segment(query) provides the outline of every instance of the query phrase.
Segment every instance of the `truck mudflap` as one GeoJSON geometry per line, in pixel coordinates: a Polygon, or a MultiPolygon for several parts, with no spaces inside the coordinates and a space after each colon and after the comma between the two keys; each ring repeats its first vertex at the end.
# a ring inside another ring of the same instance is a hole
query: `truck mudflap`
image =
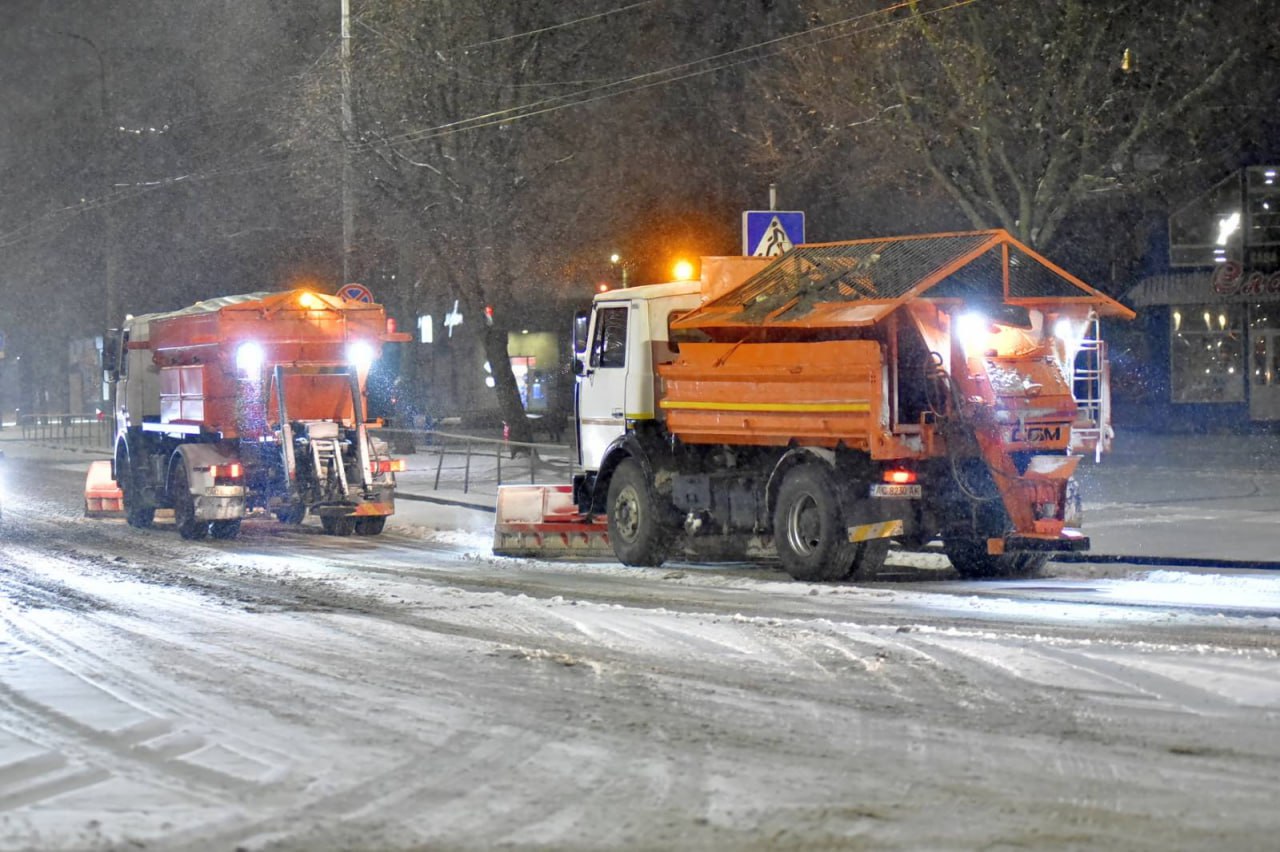
{"type": "Polygon", "coordinates": [[[110,460],[97,460],[91,462],[86,478],[84,493],[84,508],[85,516],[94,518],[115,517],[125,517],[122,491],[112,475],[112,464],[110,460]]]}
{"type": "Polygon", "coordinates": [[[609,542],[607,522],[603,519],[597,520],[580,512],[574,503],[572,485],[505,485],[498,488],[493,551],[495,555],[522,557],[552,557],[565,556],[614,558],[614,553],[609,542]]]}
{"type": "Polygon", "coordinates": [[[848,541],[853,542],[863,542],[877,539],[897,537],[904,535],[905,524],[902,519],[848,526],[848,541]]]}
{"type": "Polygon", "coordinates": [[[328,503],[312,506],[311,510],[314,515],[322,517],[350,517],[354,518],[381,517],[389,516],[394,514],[394,502],[369,501],[356,503],[328,503]]]}

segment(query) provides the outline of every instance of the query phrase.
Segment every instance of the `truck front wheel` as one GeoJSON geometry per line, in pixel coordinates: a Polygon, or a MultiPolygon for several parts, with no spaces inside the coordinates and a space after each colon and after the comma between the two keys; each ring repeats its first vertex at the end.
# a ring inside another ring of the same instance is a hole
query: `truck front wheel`
{"type": "Polygon", "coordinates": [[[774,542],[783,569],[795,579],[805,581],[835,580],[844,578],[853,570],[858,554],[858,544],[849,542],[836,484],[828,471],[815,464],[803,464],[787,472],[778,495],[774,517],[774,542]]]}
{"type": "Polygon", "coordinates": [[[137,528],[150,528],[153,524],[156,506],[144,502],[141,487],[137,480],[137,475],[132,469],[128,456],[117,456],[116,465],[118,483],[121,488],[123,505],[128,525],[137,528]]]}
{"type": "Polygon", "coordinates": [[[652,486],[638,463],[632,459],[624,459],[615,470],[609,485],[607,500],[607,519],[610,542],[617,558],[626,565],[644,567],[658,567],[665,561],[671,545],[672,531],[665,522],[662,508],[652,486]]]}

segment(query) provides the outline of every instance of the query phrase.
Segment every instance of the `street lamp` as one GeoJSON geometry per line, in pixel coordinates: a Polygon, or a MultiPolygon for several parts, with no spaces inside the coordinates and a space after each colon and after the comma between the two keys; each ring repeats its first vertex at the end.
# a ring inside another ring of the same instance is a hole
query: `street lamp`
{"type": "Polygon", "coordinates": [[[619,253],[615,252],[610,257],[610,263],[620,268],[621,272],[621,284],[623,289],[628,288],[628,269],[629,263],[623,259],[619,253]]]}

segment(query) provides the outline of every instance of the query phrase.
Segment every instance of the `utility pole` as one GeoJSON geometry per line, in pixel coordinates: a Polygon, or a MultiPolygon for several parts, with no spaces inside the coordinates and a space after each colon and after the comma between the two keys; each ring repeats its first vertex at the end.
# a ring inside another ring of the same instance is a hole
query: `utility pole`
{"type": "MultiPolygon", "coordinates": [[[[119,223],[113,200],[108,199],[101,212],[103,225],[102,248],[103,272],[103,350],[108,344],[109,330],[120,323],[119,308],[119,285],[122,266],[119,223]]],[[[114,149],[115,136],[110,125],[109,100],[105,59],[100,48],[92,39],[77,32],[61,30],[48,30],[53,34],[65,37],[85,44],[93,51],[98,67],[98,81],[99,137],[102,147],[98,153],[98,161],[109,163],[109,168],[114,168],[118,162],[114,149]]],[[[116,387],[112,384],[107,388],[107,411],[114,412],[116,387]]],[[[106,193],[109,182],[105,179],[98,192],[106,193]]],[[[104,178],[110,177],[104,168],[104,178]]]]}
{"type": "MultiPolygon", "coordinates": [[[[104,226],[104,312],[105,328],[109,329],[119,321],[117,313],[119,266],[118,230],[112,205],[109,201],[102,211],[104,226]]],[[[99,152],[99,160],[115,163],[115,158],[108,155],[108,149],[112,150],[113,138],[109,125],[109,110],[105,60],[99,47],[92,39],[76,32],[61,30],[45,31],[84,43],[94,52],[98,67],[99,109],[100,123],[99,134],[103,147],[99,152]]],[[[99,191],[106,192],[106,182],[99,191]]]]}
{"type": "Polygon", "coordinates": [[[352,194],[352,173],[350,148],[353,134],[353,118],[351,105],[350,50],[350,0],[341,0],[341,122],[343,151],[342,166],[342,221],[343,231],[342,254],[342,284],[351,283],[351,261],[354,226],[354,208],[352,194]]]}

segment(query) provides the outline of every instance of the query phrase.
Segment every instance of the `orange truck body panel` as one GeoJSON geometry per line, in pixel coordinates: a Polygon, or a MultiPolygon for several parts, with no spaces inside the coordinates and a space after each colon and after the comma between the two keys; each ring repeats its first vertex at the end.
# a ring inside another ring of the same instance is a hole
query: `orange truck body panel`
{"type": "Polygon", "coordinates": [[[801,246],[736,286],[705,293],[705,304],[672,323],[672,329],[697,330],[713,341],[682,341],[677,361],[657,367],[663,384],[660,405],[672,435],[689,444],[844,447],[864,451],[876,460],[944,458],[950,450],[930,418],[917,423],[893,423],[892,371],[883,352],[899,323],[913,326],[951,380],[951,411],[936,414],[959,417],[969,424],[1017,533],[1024,538],[1056,539],[1078,534],[1036,509],[1051,505],[1060,519],[1069,481],[1080,459],[1067,454],[1078,409],[1068,370],[1074,356],[1046,332],[1050,318],[1084,322],[1091,313],[1132,318],[1133,312],[1071,275],[1001,230],[888,238],[801,246]],[[1039,311],[1044,326],[1033,332],[991,324],[979,352],[967,351],[957,338],[953,315],[984,299],[991,303],[1021,306],[1039,311]]]}
{"type": "MultiPolygon", "coordinates": [[[[376,358],[384,341],[404,337],[388,333],[384,309],[379,305],[347,301],[335,296],[307,292],[306,297],[312,309],[301,306],[301,291],[292,291],[222,306],[216,310],[163,317],[152,324],[149,347],[161,372],[161,423],[201,426],[231,439],[259,434],[267,422],[279,421],[275,394],[259,394],[259,403],[248,402],[236,363],[237,348],[245,342],[254,341],[264,349],[264,364],[306,365],[310,367],[341,367],[347,363],[347,345],[358,340],[369,344],[376,358]]],[[[351,423],[355,416],[350,389],[344,376],[287,373],[284,378],[286,398],[290,400],[289,416],[295,420],[330,420],[351,423]]]]}
{"type": "Polygon", "coordinates": [[[810,343],[683,343],[678,362],[657,368],[666,388],[659,406],[665,413],[669,430],[686,443],[697,444],[784,445],[793,442],[833,448],[839,444],[870,451],[874,433],[881,430],[881,361],[878,343],[861,340],[836,340],[810,343]]]}

